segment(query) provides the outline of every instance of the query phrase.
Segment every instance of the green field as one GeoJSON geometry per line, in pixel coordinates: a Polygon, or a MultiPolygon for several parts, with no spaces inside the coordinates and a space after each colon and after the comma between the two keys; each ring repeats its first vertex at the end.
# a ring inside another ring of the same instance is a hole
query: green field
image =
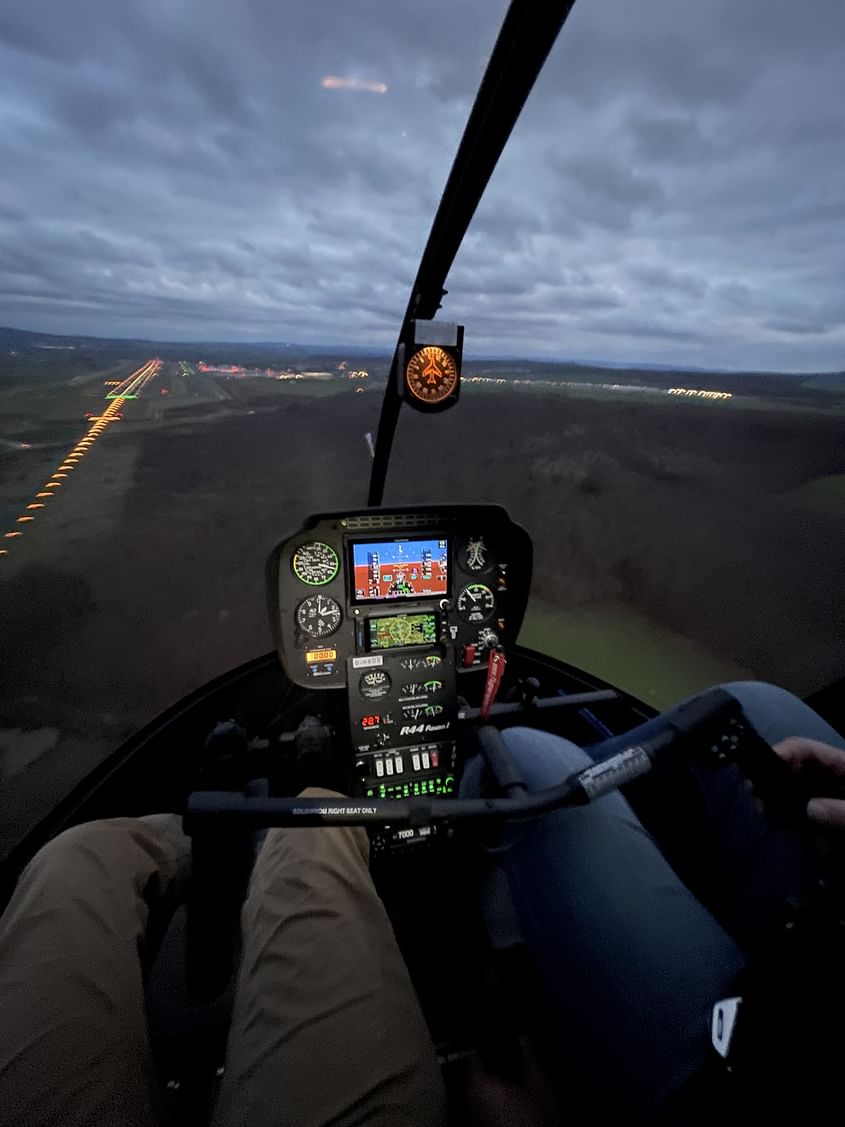
{"type": "Polygon", "coordinates": [[[591,673],[660,710],[709,686],[726,681],[751,677],[749,672],[715,657],[684,637],[659,627],[634,609],[623,604],[592,604],[565,612],[547,603],[531,599],[519,639],[520,644],[548,654],[591,673]]]}
{"type": "Polygon", "coordinates": [[[501,384],[473,384],[469,378],[464,380],[461,392],[475,394],[537,394],[561,396],[573,400],[595,400],[610,403],[647,404],[653,405],[670,401],[675,409],[718,411],[727,413],[747,409],[757,412],[797,412],[809,416],[820,413],[838,415],[845,414],[845,397],[838,397],[825,386],[807,384],[808,394],[797,382],[790,396],[781,392],[776,395],[767,394],[765,388],[751,383],[740,391],[732,390],[730,400],[710,400],[702,398],[667,395],[667,388],[659,384],[652,386],[628,384],[633,390],[625,390],[625,385],[613,388],[598,382],[586,381],[577,385],[564,381],[557,383],[547,377],[534,380],[528,375],[516,383],[509,378],[501,384]]]}
{"type": "Polygon", "coordinates": [[[245,402],[253,402],[286,395],[293,396],[324,397],[351,391],[350,383],[338,380],[303,379],[299,380],[277,380],[261,376],[225,380],[218,377],[218,381],[224,386],[229,393],[245,402]]]}
{"type": "Polygon", "coordinates": [[[794,494],[799,500],[816,510],[825,514],[845,516],[845,474],[835,474],[820,477],[807,482],[796,490],[794,494]]]}

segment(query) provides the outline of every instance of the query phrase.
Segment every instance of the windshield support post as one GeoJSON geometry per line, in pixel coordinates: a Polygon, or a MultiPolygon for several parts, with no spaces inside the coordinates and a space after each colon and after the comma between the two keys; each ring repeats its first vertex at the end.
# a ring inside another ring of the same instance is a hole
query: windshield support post
{"type": "Polygon", "coordinates": [[[398,338],[385,391],[374,452],[368,494],[368,506],[375,507],[382,505],[391,449],[401,407],[400,382],[401,345],[409,342],[413,319],[432,320],[440,306],[448,273],[500,156],[547,57],[576,0],[511,0],[483,77],[448,178],[420,263],[398,338]]]}

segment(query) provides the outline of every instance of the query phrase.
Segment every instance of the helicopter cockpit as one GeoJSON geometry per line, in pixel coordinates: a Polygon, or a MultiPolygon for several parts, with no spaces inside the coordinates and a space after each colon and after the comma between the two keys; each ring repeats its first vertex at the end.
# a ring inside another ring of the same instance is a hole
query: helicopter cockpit
{"type": "MultiPolygon", "coordinates": [[[[464,328],[436,320],[453,262],[492,172],[572,4],[514,1],[508,11],[462,139],[415,278],[389,369],[375,443],[368,433],[371,474],[366,506],[314,512],[282,538],[267,560],[265,583],[274,650],[238,666],[179,701],[101,762],[25,838],[0,866],[0,903],[8,902],[20,874],[42,847],[68,828],[97,819],[176,811],[192,844],[188,902],[175,913],[144,987],[152,1048],[159,1077],[177,1093],[176,1122],[206,1122],[210,1092],[221,1072],[241,944],[240,913],[259,850],[273,828],[365,826],[373,885],[383,903],[444,1071],[475,1051],[498,1053],[500,1066],[528,1024],[549,1032],[530,962],[499,865],[520,826],[621,790],[646,835],[658,840],[668,865],[707,905],[714,860],[708,853],[700,795],[688,765],[706,773],[735,767],[788,819],[806,808],[807,794],[797,791],[784,763],[757,733],[736,698],[720,687],[675,707],[659,728],[655,708],[591,673],[519,642],[531,590],[534,555],[531,536],[502,505],[451,500],[444,472],[429,502],[384,504],[385,483],[401,407],[434,415],[458,403],[464,328]],[[501,733],[515,726],[566,739],[584,757],[578,769],[540,788],[529,786],[501,733]]],[[[833,727],[842,726],[841,687],[816,704],[833,727]]]]}

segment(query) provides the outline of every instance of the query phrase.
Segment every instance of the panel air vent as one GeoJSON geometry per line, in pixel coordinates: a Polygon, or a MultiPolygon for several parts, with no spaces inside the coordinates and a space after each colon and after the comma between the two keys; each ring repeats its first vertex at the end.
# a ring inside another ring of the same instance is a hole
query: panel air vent
{"type": "Polygon", "coordinates": [[[433,513],[420,513],[412,514],[368,514],[350,517],[345,520],[344,527],[349,530],[359,530],[390,529],[400,525],[404,528],[442,527],[446,523],[441,515],[433,513]]]}

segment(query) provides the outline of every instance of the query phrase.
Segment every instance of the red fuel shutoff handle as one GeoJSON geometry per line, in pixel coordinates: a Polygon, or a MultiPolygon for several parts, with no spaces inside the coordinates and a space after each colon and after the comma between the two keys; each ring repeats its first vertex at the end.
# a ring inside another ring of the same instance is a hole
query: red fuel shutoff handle
{"type": "Polygon", "coordinates": [[[497,695],[506,664],[506,659],[503,651],[499,649],[490,650],[488,662],[486,681],[480,713],[482,718],[487,718],[497,695]]]}

